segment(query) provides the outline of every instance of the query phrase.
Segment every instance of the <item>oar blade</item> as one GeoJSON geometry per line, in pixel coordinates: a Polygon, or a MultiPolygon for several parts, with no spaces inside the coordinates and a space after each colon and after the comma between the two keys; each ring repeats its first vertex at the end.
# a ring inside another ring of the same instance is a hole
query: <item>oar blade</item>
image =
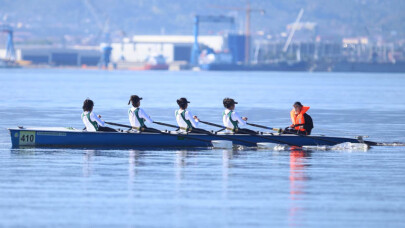
{"type": "Polygon", "coordinates": [[[257,145],[258,149],[262,149],[278,151],[284,150],[288,149],[288,145],[283,145],[275,143],[262,142],[258,142],[257,145]]]}
{"type": "Polygon", "coordinates": [[[212,140],[211,142],[213,146],[213,148],[220,149],[231,149],[233,148],[233,144],[232,141],[226,140],[212,140]]]}

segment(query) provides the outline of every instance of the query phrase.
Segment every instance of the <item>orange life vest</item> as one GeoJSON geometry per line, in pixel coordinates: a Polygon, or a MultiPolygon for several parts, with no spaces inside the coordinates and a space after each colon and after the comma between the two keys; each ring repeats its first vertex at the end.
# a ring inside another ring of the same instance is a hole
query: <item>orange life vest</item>
{"type": "MultiPolygon", "coordinates": [[[[305,124],[304,114],[311,108],[307,106],[303,106],[300,113],[297,115],[296,116],[294,108],[290,113],[292,124],[296,125],[301,124],[305,124]]],[[[295,130],[304,131],[306,131],[303,126],[298,126],[294,127],[295,130]]]]}

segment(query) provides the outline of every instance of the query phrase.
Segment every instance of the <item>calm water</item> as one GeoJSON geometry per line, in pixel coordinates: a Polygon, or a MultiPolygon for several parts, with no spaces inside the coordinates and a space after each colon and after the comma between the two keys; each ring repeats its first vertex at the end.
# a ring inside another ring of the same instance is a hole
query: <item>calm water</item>
{"type": "Polygon", "coordinates": [[[184,96],[191,100],[190,110],[204,120],[221,123],[222,99],[226,96],[234,97],[239,103],[237,109],[252,122],[275,127],[289,126],[289,112],[294,101],[299,100],[311,107],[310,111],[315,123],[314,134],[341,135],[347,136],[368,135],[370,140],[381,142],[405,142],[405,125],[403,120],[405,109],[405,74],[259,73],[234,72],[229,73],[195,72],[121,72],[66,70],[20,70],[0,70],[0,208],[0,227],[24,226],[35,227],[76,226],[164,227],[405,227],[405,147],[374,147],[367,151],[289,151],[243,150],[239,151],[213,150],[90,150],[46,149],[12,150],[6,127],[21,126],[61,126],[83,128],[80,118],[82,101],[89,96],[95,101],[95,111],[109,121],[127,123],[127,100],[132,93],[144,97],[142,106],[156,120],[173,124],[177,98],[184,96]]]}

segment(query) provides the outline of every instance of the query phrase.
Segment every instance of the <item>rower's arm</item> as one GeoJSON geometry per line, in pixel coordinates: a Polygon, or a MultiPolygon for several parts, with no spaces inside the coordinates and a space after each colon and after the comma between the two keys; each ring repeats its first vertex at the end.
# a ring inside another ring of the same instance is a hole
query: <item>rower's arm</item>
{"type": "Polygon", "coordinates": [[[238,113],[237,112],[233,112],[232,115],[232,120],[237,121],[242,125],[246,125],[246,121],[242,119],[238,113]]]}
{"type": "Polygon", "coordinates": [[[153,123],[153,121],[146,113],[143,109],[140,109],[139,114],[140,118],[146,119],[144,120],[149,123],[153,123]]]}
{"type": "Polygon", "coordinates": [[[97,122],[99,126],[103,126],[103,127],[105,126],[105,122],[99,118],[98,118],[97,114],[96,116],[93,112],[91,112],[90,117],[92,121],[96,121],[97,122]]]}
{"type": "Polygon", "coordinates": [[[198,124],[198,122],[193,118],[192,114],[188,111],[186,111],[186,113],[185,118],[190,121],[193,127],[196,128],[197,128],[198,124]]]}

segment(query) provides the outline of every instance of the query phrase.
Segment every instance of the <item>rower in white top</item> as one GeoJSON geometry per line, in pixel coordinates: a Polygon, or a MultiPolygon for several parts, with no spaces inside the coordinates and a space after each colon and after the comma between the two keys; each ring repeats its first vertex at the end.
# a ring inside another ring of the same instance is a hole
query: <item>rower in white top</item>
{"type": "Polygon", "coordinates": [[[105,122],[99,118],[101,118],[100,114],[97,116],[93,111],[94,103],[91,99],[86,99],[83,104],[83,112],[81,116],[83,122],[85,126],[86,131],[93,132],[99,131],[112,132],[116,132],[116,130],[105,126],[105,122]]]}
{"type": "Polygon", "coordinates": [[[199,124],[199,120],[197,116],[193,116],[187,109],[189,103],[191,103],[185,98],[183,97],[177,100],[177,104],[179,105],[179,110],[176,110],[175,113],[176,120],[179,127],[179,131],[181,132],[198,133],[205,133],[209,132],[203,129],[197,128],[198,124],[199,124]]]}
{"type": "Polygon", "coordinates": [[[140,106],[140,102],[142,98],[136,95],[132,95],[127,105],[132,104],[133,108],[132,106],[128,111],[129,120],[131,125],[133,129],[137,130],[140,132],[160,132],[159,130],[152,128],[148,128],[145,124],[145,122],[152,123],[153,123],[153,120],[146,113],[143,109],[138,106],[140,106]]]}
{"type": "Polygon", "coordinates": [[[226,132],[229,133],[231,132],[241,134],[256,134],[256,132],[248,129],[243,129],[239,128],[239,124],[243,126],[246,125],[246,121],[249,119],[246,117],[241,117],[235,110],[234,112],[235,106],[235,104],[239,104],[233,99],[229,98],[225,98],[223,101],[223,104],[226,109],[223,113],[223,123],[226,128],[226,132]]]}

